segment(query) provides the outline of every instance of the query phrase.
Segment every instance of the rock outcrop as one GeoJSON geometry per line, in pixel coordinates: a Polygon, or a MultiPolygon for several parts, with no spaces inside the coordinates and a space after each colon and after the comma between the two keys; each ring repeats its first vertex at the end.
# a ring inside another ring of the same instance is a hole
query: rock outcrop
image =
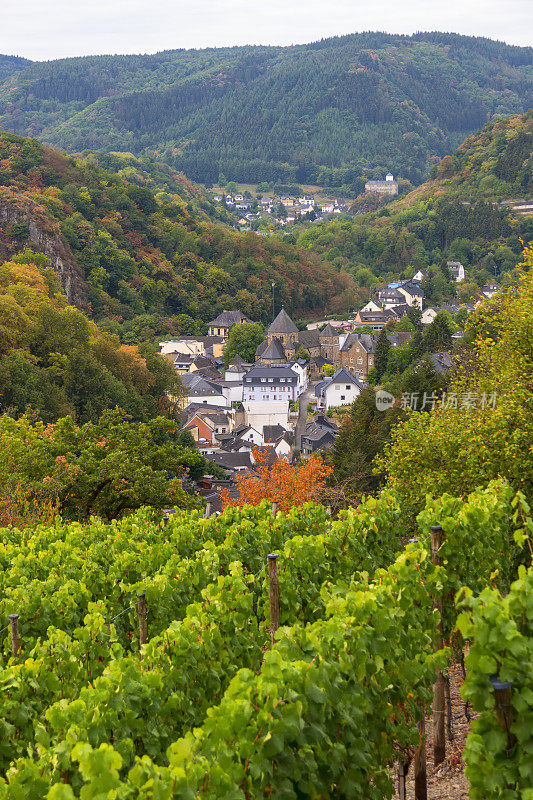
{"type": "Polygon", "coordinates": [[[82,267],[78,264],[68,244],[62,236],[58,225],[47,216],[45,209],[24,195],[10,195],[0,190],[0,260],[6,260],[22,248],[28,247],[45,254],[59,278],[60,283],[70,303],[86,312],[90,310],[87,285],[82,267]],[[27,225],[27,236],[13,236],[13,226],[27,225]]]}

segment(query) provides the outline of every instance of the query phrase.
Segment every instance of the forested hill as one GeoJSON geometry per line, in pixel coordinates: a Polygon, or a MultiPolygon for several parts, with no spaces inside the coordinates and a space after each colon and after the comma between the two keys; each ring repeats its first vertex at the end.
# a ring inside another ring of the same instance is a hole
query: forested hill
{"type": "Polygon", "coordinates": [[[456,285],[451,283],[446,267],[446,261],[461,261],[466,268],[466,279],[459,287],[459,300],[466,302],[475,297],[486,281],[495,280],[506,286],[513,280],[515,266],[521,259],[523,244],[533,241],[533,214],[515,214],[508,200],[533,197],[533,112],[496,120],[465,140],[452,156],[443,158],[433,178],[404,197],[383,207],[380,211],[338,219],[301,230],[295,239],[299,245],[320,253],[340,269],[351,274],[359,286],[373,287],[399,277],[410,277],[419,269],[429,269],[430,273],[423,283],[426,306],[454,300],[456,285]]]}
{"type": "MultiPolygon", "coordinates": [[[[102,170],[94,159],[84,160],[66,156],[36,141],[8,133],[0,134],[0,261],[29,246],[45,253],[54,268],[70,301],[89,312],[102,329],[117,333],[127,345],[168,335],[204,332],[206,322],[226,308],[237,307],[253,319],[268,321],[271,313],[272,280],[276,285],[276,298],[294,314],[334,309],[349,301],[343,294],[353,285],[348,275],[341,275],[320,257],[253,233],[242,234],[211,222],[201,210],[201,195],[164,191],[154,192],[147,186],[125,180],[121,175],[102,170]]],[[[129,173],[132,179],[142,177],[147,171],[133,160],[129,173]]],[[[155,183],[161,187],[162,176],[156,174],[155,183]]]]}
{"type": "Polygon", "coordinates": [[[220,175],[242,182],[277,181],[342,186],[358,193],[364,177],[382,177],[387,170],[418,184],[426,177],[431,167],[495,114],[515,114],[533,106],[533,49],[516,47],[485,39],[438,33],[423,33],[412,36],[366,33],[323,40],[313,44],[288,47],[247,47],[168,51],[153,55],[84,57],[32,64],[12,72],[0,86],[0,128],[33,136],[72,151],[105,149],[141,153],[145,149],[204,184],[217,181],[220,175]]]}

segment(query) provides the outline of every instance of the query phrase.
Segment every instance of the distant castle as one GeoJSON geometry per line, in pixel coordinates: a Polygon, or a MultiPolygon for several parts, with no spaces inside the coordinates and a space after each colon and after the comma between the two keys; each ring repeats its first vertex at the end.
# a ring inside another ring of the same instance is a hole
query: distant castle
{"type": "Polygon", "coordinates": [[[385,181],[377,181],[375,180],[367,181],[365,185],[365,191],[381,194],[398,195],[398,185],[391,173],[386,174],[385,181]]]}

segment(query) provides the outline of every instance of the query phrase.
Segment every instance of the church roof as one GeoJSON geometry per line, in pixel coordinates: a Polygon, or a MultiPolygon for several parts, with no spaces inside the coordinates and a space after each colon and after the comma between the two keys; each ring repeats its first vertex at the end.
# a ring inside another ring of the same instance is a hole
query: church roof
{"type": "Polygon", "coordinates": [[[338,330],[335,329],[331,324],[332,323],[328,323],[320,332],[320,337],[333,337],[338,336],[338,330]]]}
{"type": "Polygon", "coordinates": [[[261,354],[261,358],[266,360],[273,359],[281,359],[285,360],[286,358],[285,352],[282,344],[277,338],[273,338],[272,340],[261,354]]]}
{"type": "Polygon", "coordinates": [[[298,333],[298,329],[284,309],[283,307],[268,329],[268,332],[272,334],[287,333],[298,333]]]}
{"type": "Polygon", "coordinates": [[[233,358],[231,362],[230,366],[235,365],[239,365],[245,363],[243,358],[238,354],[236,354],[233,358]]]}

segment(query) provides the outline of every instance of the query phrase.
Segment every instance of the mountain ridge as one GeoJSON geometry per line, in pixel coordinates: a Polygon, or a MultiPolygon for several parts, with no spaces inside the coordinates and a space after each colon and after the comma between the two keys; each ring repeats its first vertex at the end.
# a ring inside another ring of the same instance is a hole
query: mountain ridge
{"type": "Polygon", "coordinates": [[[524,112],[533,102],[533,50],[486,39],[434,32],[406,36],[371,32],[327,39],[306,45],[281,46],[252,46],[164,51],[152,55],[92,56],[33,63],[0,85],[0,128],[37,137],[68,150],[131,150],[134,154],[149,153],[204,183],[213,183],[222,171],[227,179],[253,183],[270,180],[350,187],[357,193],[364,177],[377,177],[388,168],[417,184],[427,176],[430,167],[494,115],[524,112]]]}

